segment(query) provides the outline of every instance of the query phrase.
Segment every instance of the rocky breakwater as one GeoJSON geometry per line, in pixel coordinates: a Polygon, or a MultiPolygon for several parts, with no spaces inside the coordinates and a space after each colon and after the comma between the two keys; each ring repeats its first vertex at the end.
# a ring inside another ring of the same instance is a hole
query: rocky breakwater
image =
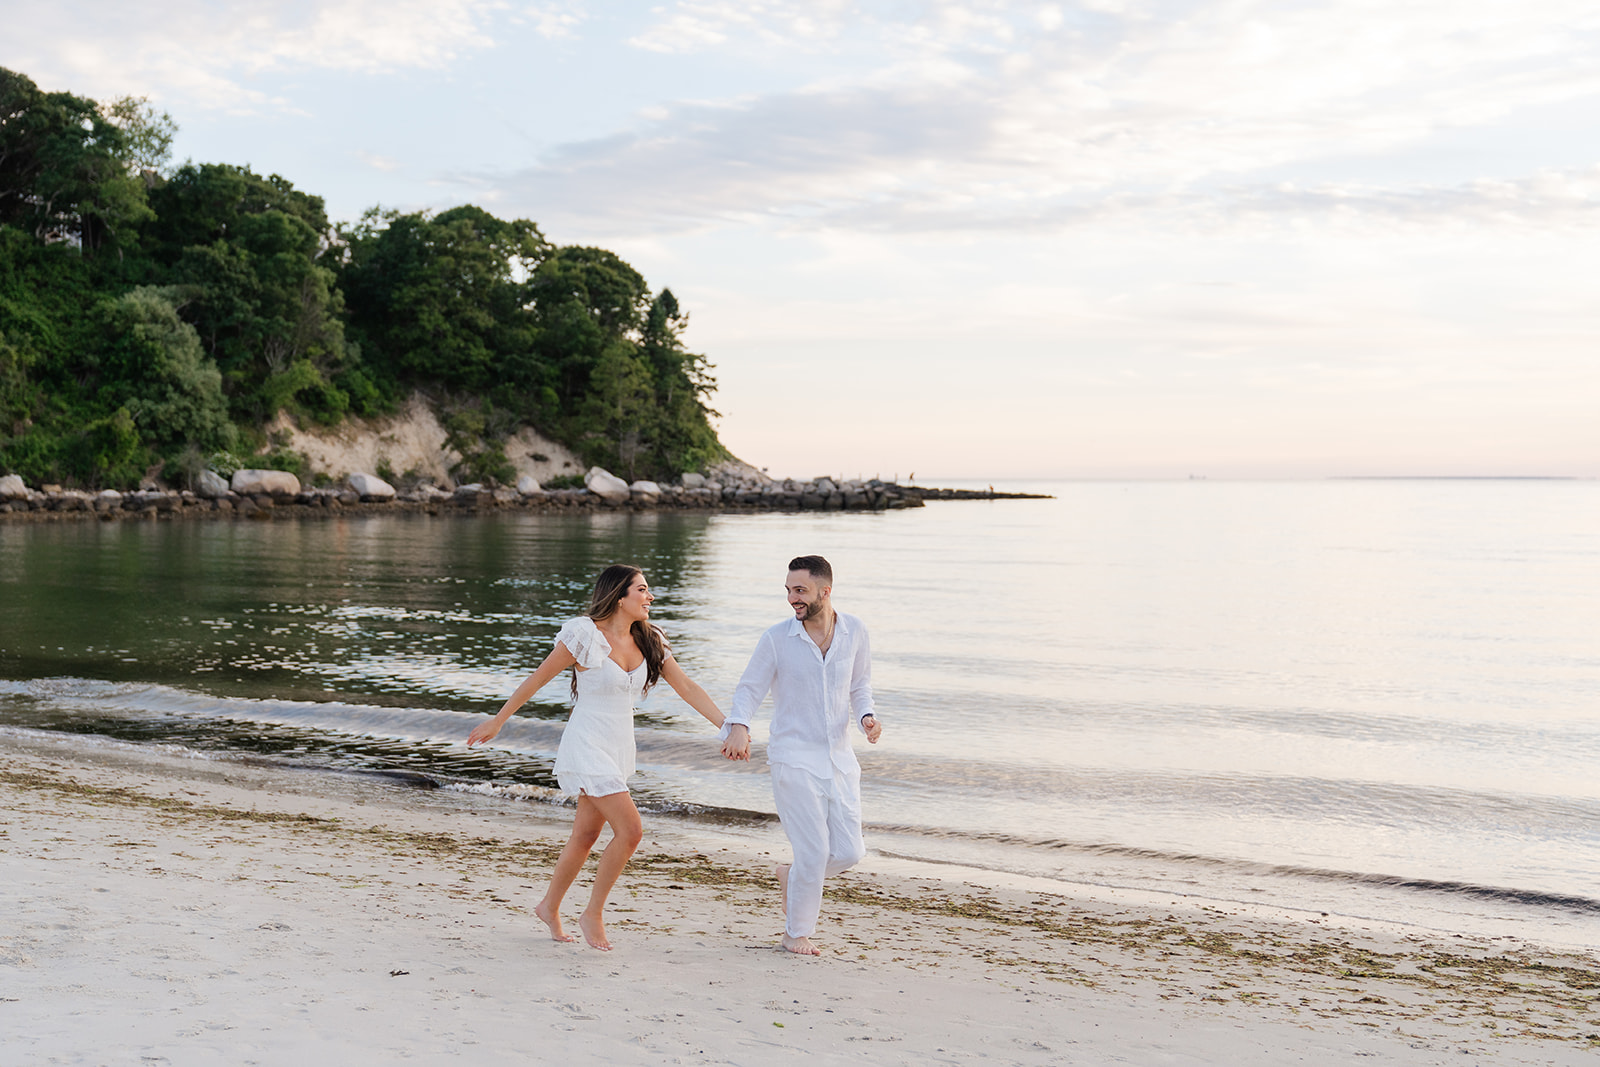
{"type": "Polygon", "coordinates": [[[686,473],[674,484],[644,480],[628,481],[596,466],[585,475],[583,487],[569,486],[547,489],[530,477],[521,478],[515,490],[470,484],[446,490],[428,484],[398,495],[397,502],[424,505],[431,511],[446,507],[474,509],[498,507],[581,508],[610,509],[882,510],[923,506],[921,494],[880,480],[835,482],[828,478],[778,481],[748,468],[704,474],[686,473]]]}
{"type": "Polygon", "coordinates": [[[924,506],[921,494],[905,487],[878,479],[837,481],[828,477],[808,479],[774,479],[759,473],[742,473],[734,476],[723,474],[720,480],[696,479],[704,483],[700,491],[710,493],[725,507],[779,510],[885,510],[924,506]]]}
{"type": "Polygon", "coordinates": [[[324,517],[342,513],[473,513],[499,509],[548,510],[589,509],[684,510],[877,511],[921,507],[927,499],[988,499],[1029,496],[980,490],[933,489],[876,480],[775,479],[746,465],[730,462],[705,474],[686,473],[674,484],[622,479],[599,467],[590,468],[581,487],[568,485],[547,489],[531,476],[522,477],[515,488],[471,484],[457,485],[419,484],[400,489],[372,473],[354,473],[338,486],[303,487],[294,474],[273,470],[238,470],[229,479],[209,469],[200,473],[192,491],[148,487],[126,493],[113,490],[89,492],[50,485],[30,489],[18,475],[0,476],[0,517],[45,521],[89,518],[114,519],[324,517]]]}
{"type": "Polygon", "coordinates": [[[208,469],[196,481],[196,490],[172,490],[149,485],[129,492],[110,490],[88,492],[47,484],[30,489],[17,474],[0,478],[0,515],[28,516],[34,519],[99,517],[103,519],[179,517],[209,515],[265,516],[277,507],[300,503],[304,496],[297,478],[288,472],[269,470],[240,470],[229,480],[208,469]]]}

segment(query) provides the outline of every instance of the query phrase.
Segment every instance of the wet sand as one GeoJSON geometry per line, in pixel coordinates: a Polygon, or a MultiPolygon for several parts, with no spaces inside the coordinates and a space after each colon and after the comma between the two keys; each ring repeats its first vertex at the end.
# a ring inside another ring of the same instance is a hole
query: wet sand
{"type": "MultiPolygon", "coordinates": [[[[1085,889],[1072,897],[1025,884],[979,885],[971,872],[922,869],[874,857],[830,886],[814,960],[777,950],[781,921],[770,857],[734,838],[647,816],[645,842],[611,900],[611,953],[550,941],[531,911],[566,834],[569,812],[455,796],[418,797],[389,782],[179,756],[11,729],[0,733],[0,1023],[8,1061],[22,1063],[306,1063],[330,1061],[669,1063],[1332,1064],[1370,1057],[1393,1064],[1592,1064],[1600,1046],[1600,960],[1511,941],[1428,934],[1327,918],[1209,908],[1085,889]]],[[[581,878],[563,909],[570,933],[588,889],[581,878]]]]}

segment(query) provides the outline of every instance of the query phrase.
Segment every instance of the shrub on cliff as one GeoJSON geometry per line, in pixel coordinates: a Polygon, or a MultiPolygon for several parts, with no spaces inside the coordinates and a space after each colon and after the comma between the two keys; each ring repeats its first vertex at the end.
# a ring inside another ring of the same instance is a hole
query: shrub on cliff
{"type": "Polygon", "coordinates": [[[98,395],[100,402],[130,411],[141,438],[158,454],[171,455],[187,444],[205,450],[232,449],[237,436],[221,388],[222,376],[216,364],[205,357],[195,328],[180,318],[169,290],[138,286],[122,296],[104,301],[100,309],[107,341],[101,358],[104,380],[98,395]]]}

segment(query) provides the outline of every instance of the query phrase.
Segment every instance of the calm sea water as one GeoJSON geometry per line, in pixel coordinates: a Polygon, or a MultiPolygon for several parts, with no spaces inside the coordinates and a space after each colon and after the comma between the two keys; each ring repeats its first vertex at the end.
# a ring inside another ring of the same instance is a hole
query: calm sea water
{"type": "MultiPolygon", "coordinates": [[[[1072,483],[1026,486],[1055,500],[934,503],[918,511],[872,514],[407,517],[309,522],[0,526],[0,726],[261,756],[307,767],[415,770],[497,806],[546,800],[566,703],[565,678],[544,690],[489,751],[464,749],[462,739],[546,653],[560,624],[582,608],[595,573],[617,559],[644,566],[658,594],[656,614],[685,668],[725,705],[759,630],[784,617],[783,566],[793,554],[821,551],[836,565],[836,603],[868,620],[885,743],[861,748],[869,845],[881,853],[1058,879],[1394,919],[1430,927],[1600,944],[1600,482],[1336,481],[1311,483],[1072,483]]],[[[638,715],[641,806],[771,834],[765,767],[720,761],[709,727],[662,685],[638,715]]]]}

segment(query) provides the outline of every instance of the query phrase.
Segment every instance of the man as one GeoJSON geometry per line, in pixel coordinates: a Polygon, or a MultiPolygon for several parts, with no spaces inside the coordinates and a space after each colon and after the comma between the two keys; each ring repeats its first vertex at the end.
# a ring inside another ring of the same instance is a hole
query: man
{"type": "Polygon", "coordinates": [[[770,690],[774,702],[767,757],[776,806],[793,851],[793,863],[776,868],[785,910],[784,949],[804,956],[821,954],[810,941],[820,910],[824,878],[847,870],[864,856],[860,808],[860,768],[850,743],[849,728],[854,720],[874,745],[883,732],[873,710],[868,634],[859,617],[834,611],[831,603],[832,567],[820,556],[810,555],[791,560],[785,588],[794,616],[764,632],[736,689],[731,713],[722,729],[725,754],[730,758],[748,758],[750,721],[770,690]]]}

